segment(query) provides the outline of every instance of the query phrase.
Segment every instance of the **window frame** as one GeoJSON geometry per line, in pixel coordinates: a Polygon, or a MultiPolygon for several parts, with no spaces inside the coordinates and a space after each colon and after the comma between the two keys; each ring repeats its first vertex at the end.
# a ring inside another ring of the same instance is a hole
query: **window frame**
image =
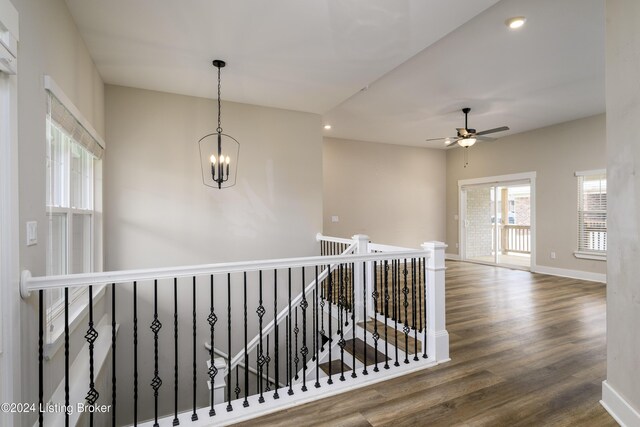
{"type": "MultiPolygon", "coordinates": [[[[584,209],[581,197],[584,193],[584,180],[588,177],[604,176],[605,184],[607,180],[607,176],[606,169],[594,169],[596,170],[576,171],[575,174],[577,181],[578,200],[577,207],[577,250],[573,252],[575,257],[581,259],[605,261],[607,260],[607,250],[588,250],[581,247],[581,239],[584,232],[581,228],[582,223],[581,218],[585,212],[604,213],[605,225],[605,237],[607,232],[606,230],[607,212],[605,198],[605,210],[588,210],[584,209]]],[[[606,186],[603,194],[607,194],[606,186]]]]}

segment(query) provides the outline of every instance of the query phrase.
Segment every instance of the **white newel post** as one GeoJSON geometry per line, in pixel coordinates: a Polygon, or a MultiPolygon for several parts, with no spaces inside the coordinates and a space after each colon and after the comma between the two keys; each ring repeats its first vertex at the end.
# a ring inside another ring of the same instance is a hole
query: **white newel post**
{"type": "MultiPolygon", "coordinates": [[[[370,297],[371,293],[370,288],[372,267],[367,262],[367,270],[366,273],[361,262],[358,262],[354,267],[355,299],[355,311],[356,321],[364,319],[364,299],[370,297]],[[366,280],[367,284],[367,290],[366,295],[364,295],[363,280],[366,280]]],[[[369,253],[369,236],[360,234],[352,236],[352,238],[357,244],[355,253],[363,255],[369,253]]],[[[373,313],[370,311],[374,304],[367,299],[367,308],[368,312],[373,313]]]]}
{"type": "Polygon", "coordinates": [[[431,241],[421,245],[424,250],[430,252],[426,265],[426,271],[427,319],[427,355],[435,358],[436,362],[443,362],[449,360],[449,336],[446,329],[445,316],[445,250],[448,246],[442,242],[431,241]]]}

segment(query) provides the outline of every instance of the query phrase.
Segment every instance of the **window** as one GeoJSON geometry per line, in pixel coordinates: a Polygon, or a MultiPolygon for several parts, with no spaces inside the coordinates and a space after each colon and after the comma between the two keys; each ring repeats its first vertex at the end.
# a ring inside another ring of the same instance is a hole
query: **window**
{"type": "Polygon", "coordinates": [[[607,214],[606,171],[602,170],[597,171],[577,172],[576,175],[578,179],[578,249],[575,255],[580,258],[597,259],[606,259],[607,241],[607,226],[606,228],[607,214]]]}
{"type": "MultiPolygon", "coordinates": [[[[96,176],[104,144],[71,103],[50,78],[45,77],[45,86],[48,91],[48,113],[46,119],[46,176],[47,240],[46,275],[58,275],[84,273],[99,271],[101,267],[99,260],[101,254],[98,216],[96,206],[101,208],[100,191],[100,176],[96,176]]],[[[64,290],[51,290],[46,293],[48,331],[48,344],[54,343],[61,333],[58,318],[63,311],[64,290]]],[[[86,298],[80,298],[84,293],[85,288],[69,289],[71,310],[86,306],[86,298]]]]}

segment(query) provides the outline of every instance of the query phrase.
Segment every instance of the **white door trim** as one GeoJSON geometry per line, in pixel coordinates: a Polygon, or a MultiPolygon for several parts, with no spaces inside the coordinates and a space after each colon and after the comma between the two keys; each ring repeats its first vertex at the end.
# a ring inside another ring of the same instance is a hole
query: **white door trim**
{"type": "Polygon", "coordinates": [[[459,246],[460,260],[466,260],[466,250],[465,246],[466,238],[466,233],[464,225],[467,216],[462,213],[466,212],[466,199],[463,195],[463,187],[476,185],[499,184],[510,184],[520,181],[528,181],[530,184],[531,203],[530,207],[531,211],[530,215],[531,229],[531,250],[530,267],[531,271],[537,271],[536,253],[536,171],[528,172],[468,179],[458,180],[458,190],[459,246]]]}

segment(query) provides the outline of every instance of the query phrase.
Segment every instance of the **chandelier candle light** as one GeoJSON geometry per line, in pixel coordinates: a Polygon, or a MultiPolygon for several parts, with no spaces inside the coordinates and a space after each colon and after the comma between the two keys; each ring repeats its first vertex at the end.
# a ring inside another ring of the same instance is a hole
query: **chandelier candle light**
{"type": "Polygon", "coordinates": [[[207,186],[220,189],[234,186],[236,181],[237,167],[239,155],[239,142],[232,137],[223,133],[221,125],[221,68],[225,67],[226,63],[221,60],[214,60],[213,64],[218,70],[218,95],[217,99],[218,115],[218,126],[215,133],[206,135],[198,141],[200,152],[201,164],[203,183],[207,186]]]}

